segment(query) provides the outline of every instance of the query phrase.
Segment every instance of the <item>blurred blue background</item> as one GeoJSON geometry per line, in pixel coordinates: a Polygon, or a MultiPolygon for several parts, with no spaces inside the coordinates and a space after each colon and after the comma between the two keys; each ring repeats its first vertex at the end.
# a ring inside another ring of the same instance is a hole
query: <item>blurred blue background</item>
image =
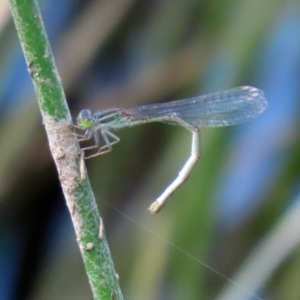
{"type": "MultiPolygon", "coordinates": [[[[300,253],[297,247],[300,240],[298,206],[300,170],[299,100],[300,96],[300,1],[216,0],[212,1],[178,0],[146,1],[122,0],[96,1],[68,0],[44,0],[39,3],[70,108],[74,118],[83,107],[95,111],[111,107],[131,107],[142,104],[180,99],[245,85],[255,86],[263,90],[270,105],[259,118],[238,126],[227,128],[203,129],[201,140],[202,156],[187,181],[172,197],[165,208],[157,215],[151,216],[146,209],[180,170],[190,151],[190,134],[183,129],[162,124],[153,124],[125,129],[116,133],[122,139],[110,154],[87,161],[88,172],[98,203],[125,299],[258,299],[300,299],[299,275],[300,269],[300,253]],[[244,287],[239,288],[219,274],[233,279],[244,287]],[[220,274],[201,264],[206,263],[220,274]]],[[[8,5],[5,1],[0,6],[0,261],[0,299],[88,299],[92,297],[71,222],[48,147],[45,131],[8,5]]]]}

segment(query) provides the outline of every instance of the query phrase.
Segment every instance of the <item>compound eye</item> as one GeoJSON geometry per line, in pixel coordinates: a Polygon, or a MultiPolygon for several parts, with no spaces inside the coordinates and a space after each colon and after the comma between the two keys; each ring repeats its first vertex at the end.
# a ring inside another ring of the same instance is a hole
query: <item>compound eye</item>
{"type": "Polygon", "coordinates": [[[91,119],[91,111],[87,109],[83,109],[79,114],[77,119],[86,120],[91,119]]]}

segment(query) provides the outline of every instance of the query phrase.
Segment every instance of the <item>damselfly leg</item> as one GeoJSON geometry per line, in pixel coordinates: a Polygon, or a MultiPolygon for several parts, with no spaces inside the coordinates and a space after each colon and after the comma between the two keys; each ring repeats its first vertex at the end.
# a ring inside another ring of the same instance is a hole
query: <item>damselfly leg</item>
{"type": "MultiPolygon", "coordinates": [[[[94,142],[93,145],[81,148],[81,151],[85,153],[92,150],[97,149],[96,153],[89,155],[88,156],[84,155],[84,159],[90,159],[90,158],[105,154],[111,151],[112,150],[112,146],[120,141],[119,137],[118,137],[107,129],[93,130],[93,128],[89,128],[91,129],[87,129],[85,133],[81,134],[75,133],[76,136],[79,137],[77,141],[82,142],[88,141],[94,138],[94,142]],[[104,147],[100,145],[99,133],[101,134],[105,143],[104,147]],[[110,139],[107,137],[109,137],[113,140],[108,140],[110,139]]],[[[75,126],[76,129],[79,126],[75,126]]]]}

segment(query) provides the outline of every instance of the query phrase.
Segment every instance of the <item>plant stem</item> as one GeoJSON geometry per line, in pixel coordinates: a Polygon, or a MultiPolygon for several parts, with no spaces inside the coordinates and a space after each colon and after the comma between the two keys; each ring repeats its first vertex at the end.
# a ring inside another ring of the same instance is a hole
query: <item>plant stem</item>
{"type": "Polygon", "coordinates": [[[86,170],[80,166],[79,149],[76,138],[72,134],[72,122],[59,75],[55,63],[39,9],[35,0],[10,0],[10,4],[12,13],[28,67],[28,71],[33,81],[38,102],[40,107],[48,137],[50,148],[57,168],[63,191],[76,233],[78,242],[95,299],[107,300],[114,299],[123,299],[119,286],[107,242],[105,237],[99,238],[99,230],[100,218],[96,202],[87,177],[82,178],[82,174],[86,170]]]}

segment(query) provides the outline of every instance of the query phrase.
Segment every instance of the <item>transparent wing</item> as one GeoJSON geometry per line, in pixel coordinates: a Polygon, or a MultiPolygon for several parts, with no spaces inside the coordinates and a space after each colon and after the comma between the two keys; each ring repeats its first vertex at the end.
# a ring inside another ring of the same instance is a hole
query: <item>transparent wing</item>
{"type": "Polygon", "coordinates": [[[245,86],[202,96],[164,103],[153,104],[145,105],[125,110],[131,117],[133,123],[145,120],[149,122],[154,121],[160,121],[162,122],[176,125],[176,123],[167,120],[167,117],[176,114],[176,116],[195,127],[218,127],[239,124],[257,116],[263,112],[267,106],[267,102],[262,91],[253,87],[245,86]]]}

